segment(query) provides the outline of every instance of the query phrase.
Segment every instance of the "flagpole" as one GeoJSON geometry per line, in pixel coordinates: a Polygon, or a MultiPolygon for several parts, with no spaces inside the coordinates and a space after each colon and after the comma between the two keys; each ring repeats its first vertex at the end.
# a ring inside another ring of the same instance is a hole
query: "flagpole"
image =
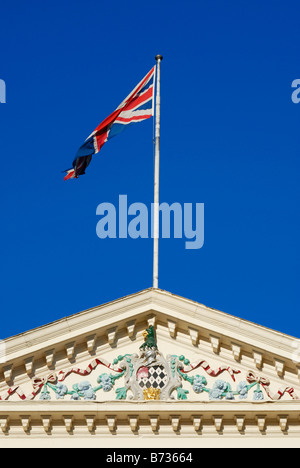
{"type": "Polygon", "coordinates": [[[154,180],[154,221],[153,236],[154,240],[153,253],[153,288],[158,290],[158,268],[159,246],[159,181],[160,159],[160,66],[163,59],[162,55],[157,55],[155,58],[157,62],[157,67],[156,74],[157,72],[156,89],[156,98],[155,121],[155,157],[154,180]]]}

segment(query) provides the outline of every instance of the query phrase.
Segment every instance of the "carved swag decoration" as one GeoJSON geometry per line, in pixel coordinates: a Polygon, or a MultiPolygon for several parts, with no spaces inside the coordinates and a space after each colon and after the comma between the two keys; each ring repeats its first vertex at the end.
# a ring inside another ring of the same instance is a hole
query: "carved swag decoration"
{"type": "Polygon", "coordinates": [[[191,390],[197,394],[208,393],[209,399],[213,401],[242,399],[248,399],[251,393],[253,401],[262,401],[267,397],[271,400],[280,400],[286,392],[293,399],[299,399],[293,387],[283,387],[273,394],[270,390],[270,381],[266,378],[249,371],[245,379],[236,383],[236,376],[242,372],[229,366],[222,366],[214,371],[205,360],[199,359],[192,363],[184,355],[167,355],[166,358],[158,351],[155,328],[151,325],[144,333],[144,343],[140,346],[138,354],[130,354],[120,355],[110,363],[101,358],[96,358],[84,369],[74,367],[41,377],[32,378],[33,391],[27,396],[20,386],[12,386],[0,397],[1,401],[8,400],[15,392],[21,400],[34,400],[38,395],[40,400],[65,399],[68,395],[71,400],[96,400],[98,391],[109,392],[116,386],[116,382],[123,378],[123,385],[115,389],[116,400],[175,400],[187,400],[190,390],[183,388],[183,383],[188,382],[191,390]],[[97,379],[97,385],[93,386],[90,381],[82,379],[70,388],[65,384],[66,378],[72,373],[85,378],[95,371],[100,365],[106,367],[107,371],[99,375],[97,379]],[[206,374],[216,379],[212,387],[207,386],[206,374]],[[217,377],[225,373],[229,374],[231,381],[224,380],[217,377]],[[193,374],[190,373],[201,369],[205,373],[193,374]]]}

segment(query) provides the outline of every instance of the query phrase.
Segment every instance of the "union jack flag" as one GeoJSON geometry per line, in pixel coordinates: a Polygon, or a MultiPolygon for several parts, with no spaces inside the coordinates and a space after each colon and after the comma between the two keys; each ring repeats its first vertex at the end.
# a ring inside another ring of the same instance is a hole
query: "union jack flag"
{"type": "Polygon", "coordinates": [[[156,66],[155,65],[113,113],[108,116],[93,132],[79,149],[73,162],[73,168],[65,171],[67,174],[64,179],[65,180],[76,178],[84,174],[86,169],[91,161],[92,155],[98,153],[106,142],[121,132],[130,125],[148,119],[154,115],[154,90],[156,66]]]}

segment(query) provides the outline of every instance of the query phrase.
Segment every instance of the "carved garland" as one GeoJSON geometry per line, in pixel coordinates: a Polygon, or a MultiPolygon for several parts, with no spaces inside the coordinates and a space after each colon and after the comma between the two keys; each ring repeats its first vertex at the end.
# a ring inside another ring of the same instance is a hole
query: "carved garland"
{"type": "MultiPolygon", "coordinates": [[[[32,400],[40,393],[40,400],[51,400],[51,391],[55,393],[56,399],[64,399],[67,394],[74,400],[95,400],[97,391],[108,392],[112,390],[117,380],[128,374],[127,381],[135,377],[133,373],[133,363],[137,355],[127,355],[116,358],[111,365],[103,359],[94,359],[85,370],[75,367],[57,373],[53,373],[43,378],[36,378],[32,379],[33,391],[26,396],[20,386],[10,387],[4,395],[0,396],[0,400],[8,400],[11,395],[16,393],[21,400],[32,400]],[[102,373],[97,380],[98,385],[94,387],[86,380],[80,382],[73,385],[71,390],[62,382],[72,373],[82,376],[89,376],[99,365],[103,365],[115,373],[102,373]],[[114,368],[117,363],[118,367],[114,368]]],[[[177,379],[177,385],[170,392],[170,398],[173,390],[177,391],[177,400],[186,400],[189,390],[183,389],[182,382],[187,382],[191,385],[194,392],[198,394],[205,392],[209,394],[209,399],[216,401],[224,399],[229,400],[234,400],[236,396],[240,399],[247,399],[251,389],[255,388],[253,395],[253,401],[259,401],[264,400],[263,389],[271,400],[279,401],[286,392],[293,399],[299,399],[292,387],[282,387],[274,394],[269,390],[270,382],[267,378],[257,376],[250,370],[246,377],[246,381],[239,382],[235,389],[226,381],[218,379],[210,389],[207,385],[207,379],[202,375],[187,375],[192,371],[201,367],[210,377],[217,377],[227,371],[235,383],[235,375],[242,372],[229,366],[223,366],[213,370],[205,360],[198,360],[192,364],[183,356],[171,355],[166,358],[170,363],[172,377],[177,379]]],[[[117,400],[127,399],[127,393],[131,388],[128,384],[115,390],[117,400]]],[[[150,395],[149,400],[153,394],[158,400],[159,391],[154,392],[151,388],[144,391],[144,395],[150,395]]]]}
{"type": "Polygon", "coordinates": [[[204,360],[200,359],[193,363],[182,355],[168,355],[166,359],[158,350],[154,326],[149,326],[144,335],[144,343],[139,350],[139,354],[131,354],[121,355],[110,363],[103,359],[94,359],[85,370],[76,367],[50,374],[42,378],[37,377],[32,380],[33,391],[29,395],[25,394],[20,386],[10,387],[4,395],[0,396],[0,400],[7,400],[15,393],[23,400],[32,400],[40,393],[40,400],[51,400],[51,392],[55,393],[56,399],[64,399],[67,394],[73,400],[96,400],[96,393],[101,390],[105,392],[110,392],[119,378],[124,377],[124,386],[115,390],[117,400],[126,399],[128,391],[132,392],[129,398],[134,400],[149,399],[159,399],[163,400],[174,399],[173,393],[177,392],[177,400],[186,400],[190,391],[183,388],[183,381],[188,382],[196,394],[209,393],[209,399],[216,401],[224,399],[228,400],[242,399],[247,399],[251,389],[255,388],[253,395],[253,401],[265,400],[263,390],[271,400],[280,400],[285,393],[289,394],[292,399],[299,399],[292,387],[282,387],[274,395],[269,389],[270,381],[263,377],[257,376],[250,370],[246,377],[246,381],[240,381],[234,390],[230,383],[220,379],[216,380],[212,388],[209,388],[205,375],[188,375],[191,371],[201,368],[210,376],[215,378],[227,371],[235,383],[235,376],[241,373],[240,370],[227,366],[222,366],[215,370],[211,369],[210,365],[204,360]],[[69,389],[63,382],[72,373],[85,377],[89,375],[101,364],[115,373],[102,373],[97,380],[98,385],[94,388],[89,381],[85,380],[75,384],[69,389]]]}
{"type": "MultiPolygon", "coordinates": [[[[75,367],[73,367],[65,371],[61,371],[57,373],[52,373],[45,377],[41,378],[37,377],[32,380],[33,391],[29,395],[25,395],[25,394],[20,386],[16,386],[10,387],[4,395],[0,396],[0,401],[8,400],[11,395],[15,393],[18,395],[21,400],[33,400],[43,387],[44,396],[47,391],[48,387],[56,390],[54,384],[58,382],[58,389],[61,381],[62,383],[71,372],[82,376],[87,376],[100,365],[103,365],[108,368],[113,370],[119,374],[117,377],[113,376],[113,382],[116,378],[120,378],[124,372],[120,369],[113,369],[113,366],[104,359],[94,359],[85,370],[75,367]]],[[[60,391],[56,394],[58,395],[62,392],[60,391]]],[[[66,392],[69,394],[74,394],[72,393],[66,392]]],[[[41,398],[44,399],[50,399],[48,398],[41,398]]]]}
{"type": "MultiPolygon", "coordinates": [[[[263,377],[257,376],[251,371],[247,372],[246,381],[240,381],[235,390],[233,390],[230,384],[222,380],[217,380],[212,388],[207,388],[207,382],[204,376],[198,375],[190,377],[186,375],[193,370],[202,367],[211,377],[217,377],[221,372],[228,371],[231,376],[233,381],[235,381],[235,374],[239,374],[241,371],[227,367],[221,367],[216,371],[211,371],[209,364],[205,361],[200,360],[192,364],[183,356],[179,356],[178,360],[187,365],[187,369],[183,369],[183,365],[177,367],[177,371],[183,379],[191,384],[195,393],[200,393],[205,392],[209,393],[210,400],[220,400],[224,398],[228,400],[234,400],[235,396],[239,396],[239,399],[246,399],[250,390],[256,386],[253,397],[253,401],[260,401],[264,400],[263,389],[271,400],[276,401],[280,400],[285,393],[288,393],[292,399],[299,399],[293,387],[282,387],[274,394],[269,390],[270,383],[269,379],[263,377]]],[[[186,399],[186,393],[190,393],[186,390],[179,389],[178,399],[186,399]]],[[[173,356],[174,359],[177,360],[177,356],[173,356]]]]}

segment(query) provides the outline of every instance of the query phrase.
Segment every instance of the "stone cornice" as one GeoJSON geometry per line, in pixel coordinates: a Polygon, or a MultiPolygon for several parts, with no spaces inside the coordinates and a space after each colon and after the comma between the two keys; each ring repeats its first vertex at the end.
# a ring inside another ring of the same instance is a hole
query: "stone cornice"
{"type": "Polygon", "coordinates": [[[10,362],[23,356],[27,356],[41,350],[41,346],[49,349],[67,340],[71,341],[79,336],[91,334],[96,329],[111,327],[115,324],[125,325],[126,321],[141,317],[147,313],[152,312],[162,317],[170,318],[176,326],[180,324],[186,326],[191,324],[195,327],[201,328],[234,341],[245,342],[251,347],[261,349],[269,353],[281,356],[285,359],[291,359],[292,347],[295,338],[236,317],[164,291],[148,289],[135,294],[65,318],[41,327],[4,340],[6,347],[6,361],[10,362]]]}
{"type": "Polygon", "coordinates": [[[2,438],[9,435],[18,437],[39,434],[39,438],[49,435],[63,437],[70,435],[85,436],[90,434],[108,437],[112,435],[129,436],[134,434],[140,436],[162,435],[170,437],[175,434],[181,434],[189,437],[227,435],[233,437],[241,434],[245,437],[256,438],[262,435],[267,435],[279,437],[283,435],[291,435],[299,440],[300,430],[300,401],[286,402],[208,402],[180,402],[176,401],[120,402],[116,401],[107,403],[81,401],[77,402],[68,401],[44,402],[11,402],[1,402],[0,427],[0,444],[2,438]]]}
{"type": "Polygon", "coordinates": [[[69,413],[81,415],[90,412],[97,414],[115,414],[124,415],[137,412],[141,415],[151,413],[161,413],[169,414],[172,412],[176,412],[182,415],[188,415],[196,412],[207,413],[221,413],[225,414],[244,413],[255,414],[259,413],[274,414],[288,413],[300,417],[300,400],[284,401],[265,401],[261,402],[243,401],[220,401],[215,402],[207,401],[191,401],[193,402],[171,400],[165,401],[111,401],[107,402],[91,401],[73,401],[69,400],[48,402],[39,400],[37,401],[2,401],[0,404],[0,414],[16,413],[21,414],[30,412],[31,415],[38,414],[49,413],[56,414],[69,413]]]}

